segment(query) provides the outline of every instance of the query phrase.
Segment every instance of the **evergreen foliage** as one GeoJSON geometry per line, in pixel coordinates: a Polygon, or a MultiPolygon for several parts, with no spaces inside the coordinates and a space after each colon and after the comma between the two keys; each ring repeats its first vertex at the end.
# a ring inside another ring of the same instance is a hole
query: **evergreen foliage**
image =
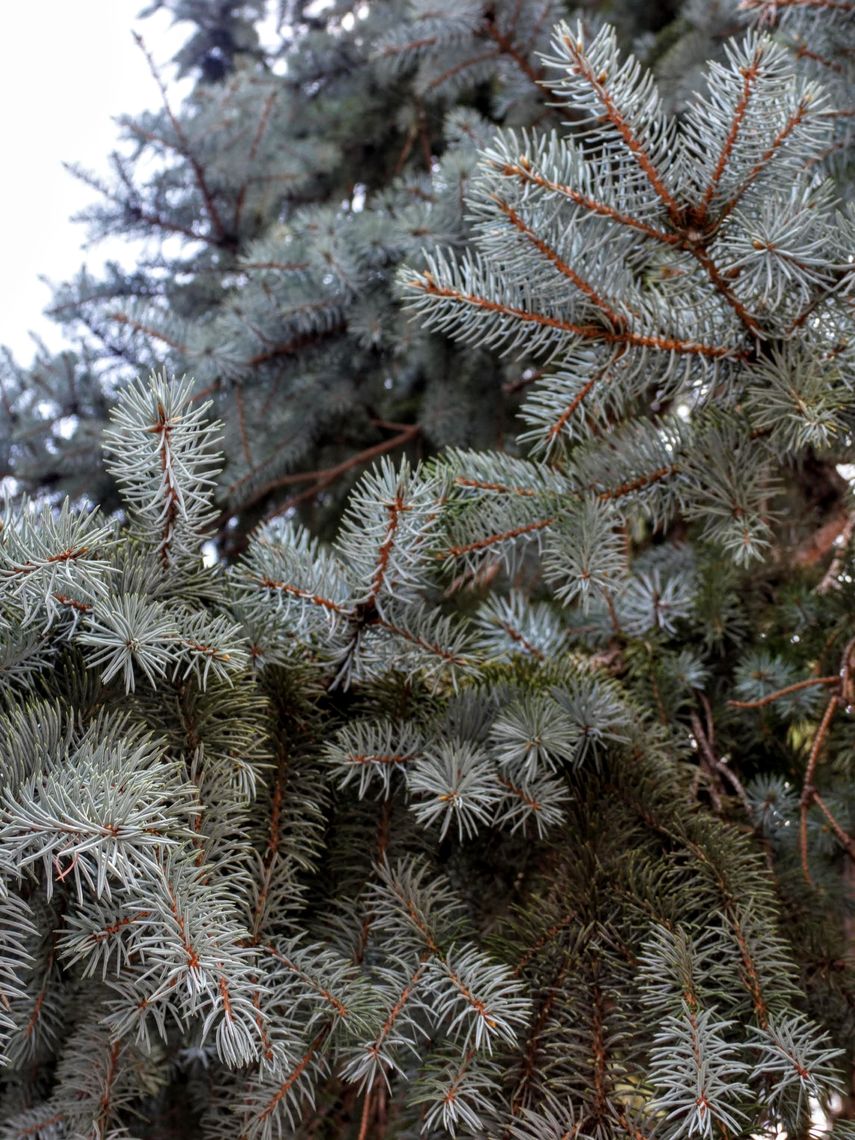
{"type": "Polygon", "coordinates": [[[478,1138],[486,1140],[808,1137],[816,1108],[836,1117],[833,1136],[852,1135],[853,977],[852,935],[855,505],[841,469],[855,458],[851,215],[847,205],[853,11],[837,0],[575,12],[556,2],[287,4],[168,2],[194,29],[177,65],[199,81],[188,103],[125,125],[138,144],[89,218],[98,233],[156,234],[161,244],[135,275],[84,276],[59,292],[56,311],[85,330],[77,350],[4,375],[9,495],[0,531],[0,964],[1,1138],[478,1138]]]}

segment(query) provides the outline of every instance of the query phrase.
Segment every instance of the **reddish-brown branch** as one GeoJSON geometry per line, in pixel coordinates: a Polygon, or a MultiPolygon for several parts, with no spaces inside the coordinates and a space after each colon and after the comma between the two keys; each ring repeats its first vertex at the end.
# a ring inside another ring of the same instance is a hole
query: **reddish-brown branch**
{"type": "Polygon", "coordinates": [[[631,228],[660,243],[673,246],[679,246],[684,242],[683,233],[671,233],[657,228],[642,220],[626,214],[612,206],[582,193],[573,187],[547,178],[532,169],[530,159],[526,156],[520,156],[517,163],[493,164],[496,170],[505,176],[518,178],[522,182],[532,184],[549,191],[559,193],[592,213],[609,219],[617,224],[631,228]]]}
{"type": "Polygon", "coordinates": [[[522,787],[513,783],[509,778],[497,773],[497,778],[500,784],[508,790],[510,794],[516,797],[534,812],[540,812],[542,809],[542,804],[522,787]]]}
{"type": "Polygon", "coordinates": [[[389,1012],[379,1032],[369,1048],[375,1056],[379,1055],[380,1050],[384,1041],[391,1032],[419,984],[426,968],[429,955],[426,951],[422,956],[418,966],[405,985],[389,1012]]]}
{"type": "Polygon", "coordinates": [[[824,815],[834,834],[852,860],[855,861],[855,842],[838,822],[819,793],[814,789],[812,795],[812,800],[824,815]]]}
{"type": "Polygon", "coordinates": [[[759,68],[762,57],[762,49],[757,47],[750,65],[746,68],[741,69],[743,80],[743,91],[734,110],[733,116],[718,159],[697,212],[697,223],[703,225],[710,205],[724,173],[744,122],[754,83],[759,74],[759,68]]]}
{"type": "Polygon", "coordinates": [[[55,600],[78,612],[90,612],[93,608],[92,604],[85,603],[59,592],[55,592],[53,596],[55,600]]]}
{"type": "Polygon", "coordinates": [[[258,942],[273,878],[276,868],[281,840],[282,810],[288,771],[288,763],[284,745],[279,743],[276,770],[271,796],[267,841],[263,859],[259,887],[253,910],[251,929],[253,945],[258,942]]]}
{"type": "Polygon", "coordinates": [[[854,695],[852,691],[851,659],[855,644],[855,637],[847,643],[842,656],[840,672],[836,675],[809,678],[785,687],[752,702],[728,701],[729,706],[741,708],[760,708],[786,695],[816,685],[834,685],[836,691],[830,696],[813,739],[805,772],[799,806],[799,847],[803,875],[808,885],[813,885],[809,864],[808,835],[808,817],[811,806],[816,804],[821,810],[833,832],[849,856],[855,861],[855,842],[841,826],[817,791],[815,784],[816,770],[836,713],[841,704],[851,703],[854,695]]]}
{"type": "Polygon", "coordinates": [[[717,220],[718,227],[726,220],[739,203],[747,191],[760,175],[781,147],[792,132],[804,119],[808,113],[809,103],[803,99],[784,125],[777,134],[770,145],[752,168],[736,192],[729,200],[720,213],[717,220]]]}
{"type": "Polygon", "coordinates": [[[257,578],[258,584],[267,589],[277,590],[295,597],[306,600],[319,607],[348,617],[352,616],[352,610],[341,604],[313,592],[292,584],[265,576],[257,578]]]}
{"type": "Polygon", "coordinates": [[[743,968],[743,980],[751,996],[753,1007],[760,1028],[766,1028],[768,1024],[768,1005],[764,994],[759,971],[753,953],[740,923],[734,900],[728,894],[728,900],[727,915],[739,949],[743,968]]]}
{"type": "MultiPolygon", "coordinates": [[[[808,849],[808,833],[807,828],[809,807],[815,802],[816,794],[814,779],[817,764],[839,704],[839,696],[836,692],[829,700],[814,738],[805,774],[800,804],[800,850],[803,875],[809,886],[814,884],[810,873],[808,849]]],[[[846,658],[850,649],[851,643],[847,647],[846,658]]]]}
{"type": "Polygon", "coordinates": [[[576,917],[576,911],[569,911],[555,923],[551,925],[531,944],[518,961],[513,971],[514,976],[519,977],[531,961],[541,950],[552,942],[576,917]]]}
{"type": "Polygon", "coordinates": [[[253,990],[252,1003],[255,1010],[256,1010],[255,1021],[262,1044],[263,1054],[265,1060],[270,1061],[273,1057],[273,1050],[265,1019],[261,1007],[261,997],[260,990],[253,990]]]}
{"type": "Polygon", "coordinates": [[[27,1137],[33,1136],[43,1131],[48,1132],[52,1125],[60,1123],[65,1120],[65,1114],[61,1112],[56,1112],[50,1116],[22,1128],[17,1129],[15,1135],[17,1140],[23,1140],[27,1137]]]}
{"type": "Polygon", "coordinates": [[[606,118],[617,130],[631,154],[643,172],[652,188],[665,206],[672,220],[678,220],[680,216],[679,206],[665,184],[664,180],[655,166],[641,141],[637,138],[604,84],[595,73],[572,37],[564,35],[563,43],[576,62],[576,71],[585,78],[602,102],[606,118]]]}
{"type": "Polygon", "coordinates": [[[489,298],[438,284],[429,272],[422,272],[418,278],[410,280],[410,286],[427,294],[466,304],[521,321],[568,333],[590,341],[628,345],[684,355],[693,355],[711,358],[721,358],[734,355],[735,351],[730,347],[706,344],[658,335],[637,333],[630,330],[614,331],[596,324],[580,324],[495,301],[489,298]]]}
{"type": "Polygon", "coordinates": [[[303,1074],[329,1033],[329,1027],[324,1027],[315,1037],[301,1059],[281,1083],[273,1095],[261,1111],[257,1115],[256,1119],[261,1123],[271,1116],[281,1101],[303,1074]]]}
{"type": "Polygon", "coordinates": [[[174,221],[164,218],[160,215],[139,209],[134,211],[134,219],[148,227],[152,227],[183,236],[192,241],[198,241],[213,246],[219,247],[221,243],[218,239],[207,234],[201,233],[188,226],[184,226],[174,221]]]}
{"type": "Polygon", "coordinates": [[[544,529],[556,521],[556,516],[551,516],[544,519],[521,525],[503,532],[483,537],[470,543],[449,547],[437,554],[437,558],[458,557],[468,553],[485,549],[505,541],[509,541],[528,534],[544,529]]]}
{"type": "Polygon", "coordinates": [[[625,799],[645,825],[669,841],[683,846],[713,875],[723,902],[723,912],[734,934],[743,964],[743,979],[751,995],[758,1022],[763,1028],[768,1022],[768,1007],[763,993],[760,975],[747,939],[740,923],[738,905],[727,879],[701,844],[691,839],[683,833],[678,833],[673,827],[659,819],[648,804],[640,802],[630,794],[624,794],[625,799]]]}
{"type": "Polygon", "coordinates": [[[509,623],[500,620],[498,624],[513,641],[522,646],[525,651],[534,657],[539,660],[545,660],[545,654],[536,646],[525,638],[523,634],[509,623]]]}
{"type": "Polygon", "coordinates": [[[47,995],[47,978],[46,978],[35,998],[32,1010],[24,1030],[24,1037],[29,1039],[33,1035],[39,1022],[41,1014],[41,1010],[47,995]]]}
{"type": "Polygon", "coordinates": [[[527,487],[516,487],[496,482],[491,482],[463,476],[454,478],[454,485],[479,490],[495,492],[500,494],[517,495],[523,497],[536,497],[537,491],[527,487]]]}
{"type": "Polygon", "coordinates": [[[839,63],[811,50],[804,44],[799,44],[793,49],[793,53],[798,59],[807,58],[837,73],[843,73],[843,66],[839,63]]]}
{"type": "Polygon", "coordinates": [[[386,532],[378,550],[376,566],[372,578],[369,594],[369,599],[376,599],[382,590],[387,573],[403,511],[407,509],[403,498],[399,492],[392,503],[385,504],[388,516],[386,532]]]}
{"type": "MultiPolygon", "coordinates": [[[[400,425],[401,429],[397,435],[354,454],[340,463],[327,468],[308,472],[291,473],[268,483],[241,505],[240,510],[248,510],[279,488],[301,482],[310,482],[311,486],[278,504],[265,518],[270,519],[282,514],[300,502],[313,498],[332,484],[340,477],[355,467],[360,466],[380,456],[405,445],[415,439],[421,432],[420,424],[400,425]]],[[[219,525],[223,525],[233,512],[224,512],[219,521],[219,525]]]]}
{"type": "Polygon", "coordinates": [[[187,345],[173,339],[163,332],[152,327],[122,312],[110,313],[110,318],[119,324],[127,325],[134,330],[163,343],[176,351],[186,355],[189,351],[187,345]]]}
{"type": "MultiPolygon", "coordinates": [[[[728,305],[735,311],[744,325],[755,335],[759,335],[760,327],[731,289],[713,261],[703,248],[686,241],[685,234],[681,232],[672,234],[655,228],[644,222],[622,213],[607,205],[580,193],[571,187],[551,181],[531,171],[529,160],[523,155],[516,164],[494,165],[502,174],[516,176],[521,180],[564,195],[593,213],[609,218],[619,224],[633,228],[645,235],[664,244],[686,248],[699,262],[728,305]]],[[[496,199],[502,209],[501,200],[496,199]]]]}
{"type": "MultiPolygon", "coordinates": [[[[564,953],[559,967],[549,983],[545,994],[539,1003],[539,1008],[530,1025],[521,1062],[522,1072],[513,1094],[511,1109],[514,1115],[518,1114],[524,1105],[526,1090],[533,1080],[537,1072],[543,1034],[548,1024],[549,1018],[570,965],[570,955],[564,953]]],[[[510,1131],[505,1133],[504,1140],[509,1140],[510,1131]]]]}
{"type": "Polygon", "coordinates": [[[754,709],[766,706],[783,697],[795,692],[817,685],[838,684],[840,680],[839,675],[826,676],[810,678],[794,683],[768,694],[761,698],[751,701],[728,700],[727,704],[731,707],[745,709],[754,709]]]}
{"type": "Polygon", "coordinates": [[[421,935],[427,948],[431,954],[444,959],[443,953],[424,917],[419,911],[410,897],[405,894],[392,882],[392,889],[410,920],[421,935]]]}
{"type": "Polygon", "coordinates": [[[356,753],[352,753],[347,756],[348,762],[358,766],[363,766],[374,763],[382,765],[400,765],[412,759],[415,753],[370,753],[364,754],[356,753]]]}
{"type": "Polygon", "coordinates": [[[110,1107],[113,1085],[116,1078],[118,1066],[118,1060],[122,1047],[121,1041],[117,1040],[112,1043],[108,1053],[106,1070],[104,1078],[104,1088],[99,1103],[96,1125],[96,1134],[106,1136],[108,1131],[110,1116],[110,1107]]]}
{"type": "Polygon", "coordinates": [[[703,267],[713,285],[725,301],[733,310],[747,330],[757,337],[762,335],[761,327],[732,290],[714,262],[705,249],[695,245],[688,245],[689,251],[703,267]]]}
{"type": "Polygon", "coordinates": [[[680,469],[678,465],[672,464],[663,466],[651,472],[645,473],[623,483],[614,488],[603,491],[598,494],[598,498],[603,501],[614,500],[644,489],[653,484],[678,473],[680,469]]]}
{"type": "Polygon", "coordinates": [[[591,284],[574,270],[548,243],[538,236],[512,206],[500,197],[493,195],[492,197],[499,209],[516,229],[565,277],[596,306],[614,329],[621,329],[625,324],[624,318],[616,312],[605,298],[598,294],[591,284]]]}
{"type": "Polygon", "coordinates": [[[460,1065],[450,1085],[443,1098],[446,1103],[452,1103],[457,1099],[458,1093],[458,1089],[463,1080],[468,1069],[477,1052],[476,1048],[472,1045],[464,1055],[460,1065]]]}
{"type": "Polygon", "coordinates": [[[712,742],[701,724],[700,719],[695,712],[691,712],[690,720],[692,725],[692,734],[697,744],[701,760],[701,768],[705,768],[710,778],[707,787],[714,809],[720,813],[722,809],[721,797],[719,789],[719,761],[712,742]]]}
{"type": "Polygon", "coordinates": [[[18,574],[29,574],[41,568],[45,563],[52,564],[71,561],[84,557],[89,552],[89,548],[84,546],[77,549],[70,548],[48,557],[44,563],[30,561],[10,566],[7,572],[18,574]]]}
{"type": "Polygon", "coordinates": [[[198,969],[201,963],[197,951],[187,936],[185,918],[179,909],[178,900],[171,883],[166,882],[167,890],[170,900],[170,908],[176,923],[177,930],[184,952],[188,968],[192,970],[198,969]]]}
{"type": "Polygon", "coordinates": [[[450,664],[465,665],[469,663],[465,657],[460,657],[438,643],[432,642],[406,629],[396,625],[384,619],[378,618],[377,624],[388,631],[440,658],[450,664]]]}
{"type": "Polygon", "coordinates": [[[433,46],[438,42],[438,36],[428,36],[418,39],[412,40],[404,44],[391,44],[382,49],[378,54],[378,58],[385,58],[419,50],[425,48],[433,46]]]}
{"type": "Polygon", "coordinates": [[[272,943],[265,943],[262,948],[289,970],[310,986],[318,995],[324,999],[338,1017],[345,1018],[350,1017],[350,1011],[345,1003],[317,980],[303,970],[300,966],[281,951],[272,943]]]}
{"type": "Polygon", "coordinates": [[[494,50],[488,50],[459,61],[445,70],[428,84],[427,90],[434,90],[459,73],[477,65],[491,60],[498,59],[501,53],[494,50]]]}
{"type": "Polygon", "coordinates": [[[157,419],[154,425],[147,430],[160,436],[158,448],[162,478],[162,485],[165,502],[165,508],[162,514],[161,539],[158,551],[163,569],[168,569],[170,561],[170,550],[175,526],[179,515],[180,495],[174,480],[174,468],[171,447],[171,435],[173,427],[162,404],[158,402],[157,411],[157,419]]]}
{"type": "Polygon", "coordinates": [[[91,937],[94,942],[101,942],[114,935],[134,923],[142,921],[151,916],[152,912],[148,910],[143,910],[124,917],[106,925],[102,930],[94,932],[91,937]]]}
{"type": "Polygon", "coordinates": [[[172,110],[165,85],[157,67],[140,34],[133,32],[134,38],[146,58],[151,73],[159,89],[164,107],[174,131],[182,153],[190,164],[196,184],[202,198],[206,212],[218,238],[221,242],[227,236],[213,195],[207,182],[203,168],[193,153],[186,135],[180,122],[172,110]]]}
{"type": "Polygon", "coordinates": [[[366,1090],[364,1098],[363,1108],[358,1140],[366,1140],[368,1133],[368,1129],[370,1117],[370,1110],[372,1102],[372,1088],[366,1090]]]}
{"type": "MultiPolygon", "coordinates": [[[[242,367],[253,368],[277,359],[292,355],[305,348],[322,341],[343,331],[346,327],[345,322],[339,321],[325,329],[297,335],[290,340],[274,346],[256,354],[244,361],[242,367]]],[[[300,308],[304,311],[315,309],[322,309],[326,307],[326,302],[307,303],[300,308]]]]}
{"type": "Polygon", "coordinates": [[[496,43],[501,53],[507,55],[516,65],[523,74],[542,92],[541,80],[543,75],[542,71],[536,71],[528,60],[517,49],[510,38],[502,33],[496,25],[495,19],[490,18],[486,24],[486,32],[496,43]]]}
{"type": "Polygon", "coordinates": [[[611,1115],[608,1110],[609,1099],[608,1090],[608,1064],[604,1018],[604,995],[596,979],[592,986],[592,1017],[591,1021],[594,1098],[593,1114],[601,1124],[611,1115]]]}
{"type": "Polygon", "coordinates": [[[551,445],[564,429],[566,425],[587,396],[593,389],[597,380],[601,378],[605,371],[604,368],[589,379],[578,392],[553,423],[551,423],[546,433],[548,442],[551,445]]]}

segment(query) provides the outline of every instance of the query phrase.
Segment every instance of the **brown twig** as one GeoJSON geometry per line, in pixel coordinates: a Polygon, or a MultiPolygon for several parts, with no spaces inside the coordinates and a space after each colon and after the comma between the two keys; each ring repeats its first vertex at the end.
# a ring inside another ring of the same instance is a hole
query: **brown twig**
{"type": "Polygon", "coordinates": [[[370,1110],[372,1102],[372,1090],[370,1087],[365,1094],[360,1128],[358,1136],[358,1140],[366,1140],[368,1133],[368,1128],[370,1117],[370,1110]]]}
{"type": "Polygon", "coordinates": [[[429,295],[492,312],[501,316],[571,334],[585,340],[610,344],[622,344],[682,355],[694,355],[713,359],[738,356],[739,352],[730,346],[703,343],[664,335],[639,333],[631,330],[615,330],[596,323],[581,324],[547,314],[500,302],[486,296],[457,289],[438,283],[429,271],[424,271],[413,276],[408,283],[409,287],[429,295]]]}
{"type": "Polygon", "coordinates": [[[190,164],[197,187],[201,195],[205,209],[220,244],[227,244],[227,235],[213,195],[207,182],[203,168],[192,152],[186,135],[180,122],[172,110],[164,82],[152,56],[146,46],[142,36],[134,32],[134,39],[146,58],[151,73],[159,89],[164,108],[174,131],[182,152],[190,164]]]}
{"type": "Polygon", "coordinates": [[[838,577],[841,571],[855,528],[855,512],[850,512],[843,527],[834,540],[835,552],[831,562],[825,574],[816,589],[816,593],[821,595],[839,587],[838,577]]]}
{"type": "Polygon", "coordinates": [[[817,763],[839,703],[839,696],[836,692],[829,700],[813,742],[804,779],[802,794],[800,800],[800,843],[801,861],[804,878],[809,885],[814,885],[809,867],[807,826],[809,809],[816,799],[816,791],[813,781],[817,763]]]}
{"type": "Polygon", "coordinates": [[[855,843],[838,823],[817,791],[814,782],[817,765],[838,708],[841,704],[849,704],[852,700],[851,656],[855,645],[855,636],[849,640],[842,655],[838,690],[829,699],[813,741],[805,774],[800,802],[800,819],[799,840],[803,875],[808,885],[814,885],[809,866],[807,825],[809,808],[814,804],[819,806],[850,858],[855,859],[855,843]]]}
{"type": "Polygon", "coordinates": [[[713,747],[697,713],[692,712],[690,718],[693,736],[698,746],[699,757],[701,761],[700,768],[706,771],[709,778],[707,782],[707,788],[714,810],[720,814],[722,809],[719,773],[719,762],[713,747]]]}
{"type": "Polygon", "coordinates": [[[705,726],[699,737],[700,721],[696,714],[692,714],[693,731],[707,763],[711,765],[717,776],[722,777],[731,787],[740,801],[748,818],[754,820],[754,811],[748,796],[740,779],[730,768],[725,758],[719,755],[715,740],[715,725],[711,703],[706,695],[701,690],[696,690],[696,694],[703,707],[705,715],[705,726]]]}
{"type": "MultiPolygon", "coordinates": [[[[420,424],[398,424],[377,420],[375,426],[398,431],[395,436],[356,453],[332,467],[304,472],[289,473],[267,483],[241,505],[239,509],[244,511],[261,502],[277,489],[300,483],[310,483],[308,487],[294,494],[279,504],[265,516],[265,521],[281,515],[299,503],[315,497],[348,471],[416,439],[422,430],[420,424]]],[[[221,528],[236,511],[227,509],[219,518],[217,525],[221,528]]]]}
{"type": "Polygon", "coordinates": [[[727,703],[729,707],[744,709],[754,709],[764,707],[785,696],[815,685],[838,684],[840,680],[839,674],[827,676],[810,678],[792,684],[768,694],[761,698],[751,701],[729,700],[727,703]]]}

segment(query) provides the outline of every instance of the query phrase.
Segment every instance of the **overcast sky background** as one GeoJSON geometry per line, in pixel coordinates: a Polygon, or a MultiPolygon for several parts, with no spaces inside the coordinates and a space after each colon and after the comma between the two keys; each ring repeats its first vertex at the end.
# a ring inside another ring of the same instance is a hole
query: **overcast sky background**
{"type": "Polygon", "coordinates": [[[113,117],[159,106],[159,94],[142,53],[132,39],[132,29],[140,31],[157,62],[168,70],[169,61],[186,36],[189,26],[173,26],[167,12],[141,21],[136,18],[145,0],[44,0],[5,6],[0,40],[0,142],[4,159],[0,188],[0,216],[4,221],[0,300],[0,344],[10,347],[20,363],[28,363],[33,355],[32,329],[54,349],[64,344],[58,328],[42,315],[52,296],[40,274],[58,282],[72,277],[84,262],[94,270],[109,257],[127,263],[133,252],[121,241],[85,248],[86,227],[70,221],[72,215],[95,200],[95,192],[65,171],[61,162],[74,161],[103,174],[119,133],[113,117]]]}

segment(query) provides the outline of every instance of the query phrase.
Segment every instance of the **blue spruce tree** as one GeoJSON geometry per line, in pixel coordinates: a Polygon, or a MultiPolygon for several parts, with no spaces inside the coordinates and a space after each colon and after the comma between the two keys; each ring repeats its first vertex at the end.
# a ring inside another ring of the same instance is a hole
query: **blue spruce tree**
{"type": "Polygon", "coordinates": [[[77,337],[76,349],[5,370],[2,448],[9,490],[0,532],[0,1138],[464,1140],[705,1140],[852,1135],[853,961],[855,570],[849,465],[855,461],[852,218],[848,203],[855,12],[841,0],[569,8],[540,0],[495,3],[219,4],[173,0],[165,5],[194,28],[176,63],[198,83],[180,108],[154,64],[163,110],[124,125],[132,141],[89,219],[96,232],[160,237],[137,273],[82,277],[59,290],[55,311],[77,337]]]}

